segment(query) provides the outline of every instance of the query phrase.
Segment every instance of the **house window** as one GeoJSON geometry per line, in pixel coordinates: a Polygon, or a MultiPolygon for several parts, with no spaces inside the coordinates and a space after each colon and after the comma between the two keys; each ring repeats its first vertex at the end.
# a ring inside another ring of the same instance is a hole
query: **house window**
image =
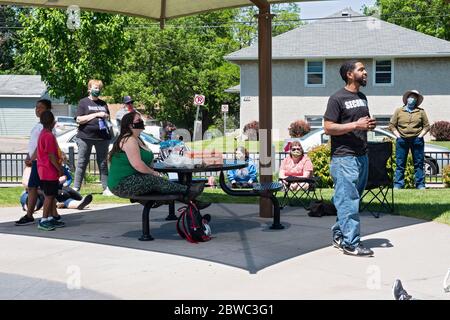
{"type": "Polygon", "coordinates": [[[392,85],[393,83],[393,61],[391,60],[376,60],[374,69],[375,69],[374,77],[375,77],[374,81],[374,85],[392,85]]]}
{"type": "Polygon", "coordinates": [[[325,62],[323,61],[305,61],[305,85],[314,87],[315,86],[322,86],[322,88],[325,84],[325,62]]]}
{"type": "Polygon", "coordinates": [[[323,116],[321,115],[306,115],[305,117],[305,121],[307,121],[311,128],[322,128],[323,126],[323,116]]]}

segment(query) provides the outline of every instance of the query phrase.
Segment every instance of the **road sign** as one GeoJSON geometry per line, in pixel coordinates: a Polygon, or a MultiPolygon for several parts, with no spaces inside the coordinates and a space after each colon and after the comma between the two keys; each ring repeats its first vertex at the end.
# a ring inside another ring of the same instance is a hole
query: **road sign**
{"type": "Polygon", "coordinates": [[[229,105],[227,104],[222,104],[221,107],[221,111],[224,112],[228,112],[229,110],[229,105]]]}
{"type": "Polygon", "coordinates": [[[204,95],[200,95],[196,94],[194,98],[194,105],[204,105],[205,101],[205,97],[204,95]]]}

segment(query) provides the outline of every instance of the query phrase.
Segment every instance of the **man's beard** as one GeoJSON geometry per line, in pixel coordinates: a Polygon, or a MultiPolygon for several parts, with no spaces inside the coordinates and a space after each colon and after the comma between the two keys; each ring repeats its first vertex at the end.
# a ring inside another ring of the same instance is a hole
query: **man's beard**
{"type": "Polygon", "coordinates": [[[365,87],[367,83],[367,80],[362,77],[357,79],[356,78],[356,82],[360,84],[361,86],[365,87]]]}

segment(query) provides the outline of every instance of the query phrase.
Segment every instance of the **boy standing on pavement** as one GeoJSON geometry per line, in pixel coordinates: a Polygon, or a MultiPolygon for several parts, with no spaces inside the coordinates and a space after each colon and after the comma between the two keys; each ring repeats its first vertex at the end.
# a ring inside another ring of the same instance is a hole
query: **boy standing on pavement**
{"type": "MultiPolygon", "coordinates": [[[[18,226],[26,225],[34,223],[33,215],[36,205],[38,198],[38,188],[40,187],[41,183],[38,172],[36,159],[37,155],[36,151],[39,137],[43,128],[42,124],[39,121],[32,129],[30,134],[30,138],[28,146],[28,153],[27,157],[25,161],[26,166],[31,167],[31,171],[28,183],[28,193],[27,214],[14,223],[18,226]]],[[[52,108],[51,101],[46,99],[42,99],[37,101],[35,108],[35,114],[39,119],[43,112],[52,108]]]]}
{"type": "Polygon", "coordinates": [[[376,121],[370,117],[367,99],[365,95],[359,91],[361,86],[365,86],[367,82],[367,74],[364,64],[356,60],[345,62],[340,69],[340,75],[346,83],[345,87],[341,89],[330,97],[324,117],[324,125],[325,133],[331,136],[331,159],[330,172],[334,181],[335,191],[333,197],[333,202],[337,210],[337,223],[332,227],[333,237],[333,246],[341,250],[346,254],[356,256],[373,256],[373,251],[362,246],[360,239],[360,227],[359,206],[360,198],[366,186],[368,176],[367,131],[376,128],[376,121]]]}
{"type": "Polygon", "coordinates": [[[56,197],[58,193],[59,181],[59,177],[63,175],[62,160],[56,138],[53,134],[52,131],[55,125],[55,119],[53,113],[48,110],[42,113],[40,117],[43,128],[38,140],[37,155],[37,161],[38,173],[41,180],[41,184],[45,197],[43,208],[43,216],[38,225],[38,229],[46,231],[51,231],[58,227],[64,227],[64,222],[54,219],[53,216],[58,216],[56,208],[56,197]]]}

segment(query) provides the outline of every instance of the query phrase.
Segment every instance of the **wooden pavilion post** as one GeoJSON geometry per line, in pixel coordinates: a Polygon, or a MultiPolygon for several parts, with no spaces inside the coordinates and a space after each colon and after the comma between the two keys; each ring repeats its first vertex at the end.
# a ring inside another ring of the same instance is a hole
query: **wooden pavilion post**
{"type": "MultiPolygon", "coordinates": [[[[272,31],[271,33],[273,16],[270,12],[270,4],[264,0],[250,0],[259,8],[258,21],[258,46],[259,78],[259,146],[260,158],[259,162],[260,174],[260,183],[271,183],[273,178],[272,147],[272,31]]],[[[272,207],[270,199],[260,197],[260,217],[269,218],[273,216],[272,207]]]]}

